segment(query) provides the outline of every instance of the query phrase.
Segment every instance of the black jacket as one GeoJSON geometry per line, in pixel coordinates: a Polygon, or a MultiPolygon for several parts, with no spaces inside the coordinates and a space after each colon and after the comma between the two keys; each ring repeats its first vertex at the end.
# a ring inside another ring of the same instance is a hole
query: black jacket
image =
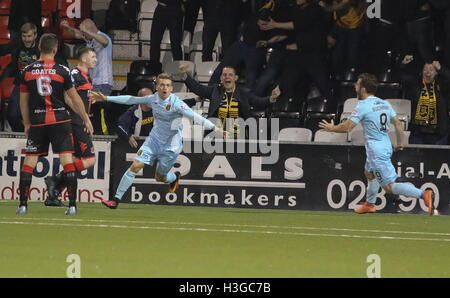
{"type": "Polygon", "coordinates": [[[434,132],[430,129],[415,125],[414,122],[417,106],[423,86],[422,80],[422,76],[420,76],[420,80],[408,81],[404,81],[405,87],[407,91],[406,98],[411,99],[411,122],[409,127],[412,132],[437,133],[441,135],[445,135],[449,132],[450,118],[450,102],[449,91],[447,86],[450,84],[450,70],[442,65],[435,79],[437,106],[437,115],[438,121],[437,128],[434,132]]]}
{"type": "MultiPolygon", "coordinates": [[[[226,89],[221,84],[210,86],[205,86],[200,84],[188,75],[185,82],[189,90],[202,98],[206,98],[210,100],[210,103],[208,113],[208,117],[217,117],[218,110],[226,89]]],[[[236,86],[234,97],[239,101],[239,117],[245,119],[249,118],[251,109],[259,111],[264,110],[270,103],[270,97],[259,97],[249,92],[249,90],[243,87],[236,86]]]]}

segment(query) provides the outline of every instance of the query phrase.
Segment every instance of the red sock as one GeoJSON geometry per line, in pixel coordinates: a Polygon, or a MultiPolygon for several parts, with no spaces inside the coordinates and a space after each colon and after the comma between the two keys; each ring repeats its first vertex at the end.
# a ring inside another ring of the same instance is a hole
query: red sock
{"type": "Polygon", "coordinates": [[[81,171],[85,170],[85,168],[82,160],[78,160],[74,162],[74,165],[76,169],[79,172],[83,172],[81,171]]]}
{"type": "Polygon", "coordinates": [[[65,173],[72,172],[76,171],[75,165],[72,163],[68,164],[67,163],[64,167],[63,166],[64,170],[65,173]]]}
{"type": "Polygon", "coordinates": [[[22,166],[22,167],[21,171],[25,172],[30,173],[32,174],[34,170],[34,168],[25,164],[22,166]]]}

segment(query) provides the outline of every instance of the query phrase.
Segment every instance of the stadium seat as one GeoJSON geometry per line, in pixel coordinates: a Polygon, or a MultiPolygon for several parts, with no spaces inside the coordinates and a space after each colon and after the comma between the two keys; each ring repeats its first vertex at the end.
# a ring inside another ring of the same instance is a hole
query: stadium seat
{"type": "Polygon", "coordinates": [[[380,82],[376,93],[376,96],[382,98],[382,99],[389,98],[400,98],[402,94],[402,87],[400,83],[396,82],[392,82],[388,83],[380,82]]]}
{"type": "Polygon", "coordinates": [[[0,16],[0,44],[5,44],[10,42],[10,32],[8,28],[9,15],[5,15],[4,16],[0,16]]]}
{"type": "Polygon", "coordinates": [[[272,106],[272,110],[274,113],[278,112],[291,113],[300,112],[301,110],[301,105],[303,101],[301,99],[293,98],[279,98],[272,106]]]}
{"type": "Polygon", "coordinates": [[[10,98],[14,88],[14,77],[6,77],[8,78],[4,78],[0,84],[1,93],[1,97],[3,101],[7,101],[10,98]]]}
{"type": "Polygon", "coordinates": [[[306,128],[295,127],[291,127],[289,128],[284,128],[280,130],[279,135],[278,137],[279,141],[293,141],[306,142],[310,142],[312,139],[312,131],[306,128]]]}
{"type": "Polygon", "coordinates": [[[347,119],[351,114],[356,107],[358,103],[358,99],[356,98],[349,98],[345,100],[342,113],[340,118],[340,122],[341,122],[347,119]]]}
{"type": "Polygon", "coordinates": [[[8,15],[10,14],[11,0],[0,0],[0,15],[8,15]]]}
{"type": "MultiPolygon", "coordinates": [[[[44,16],[49,16],[51,15],[58,10],[58,0],[41,0],[41,4],[42,10],[41,15],[44,16]]],[[[61,0],[61,2],[65,2],[65,0],[61,0]]]]}
{"type": "Polygon", "coordinates": [[[314,97],[316,98],[311,98],[307,99],[306,104],[306,112],[325,113],[332,113],[336,112],[336,106],[335,102],[331,101],[332,100],[325,99],[322,97],[314,97]]]}
{"type": "Polygon", "coordinates": [[[314,133],[319,129],[318,125],[322,120],[326,120],[328,122],[332,121],[331,120],[335,121],[336,119],[336,114],[334,113],[323,113],[311,112],[307,112],[305,116],[304,127],[309,129],[314,133]]]}
{"type": "Polygon", "coordinates": [[[206,61],[208,62],[203,62],[195,63],[195,67],[197,78],[197,80],[201,83],[208,83],[213,73],[220,63],[221,62],[211,61],[206,61]]]}
{"type": "Polygon", "coordinates": [[[348,98],[352,98],[356,96],[355,87],[354,88],[355,82],[348,82],[344,81],[339,83],[338,92],[340,98],[344,100],[345,100],[348,98]]]}
{"type": "Polygon", "coordinates": [[[408,124],[411,118],[411,101],[407,99],[393,98],[387,98],[389,99],[384,99],[386,100],[390,103],[396,113],[399,120],[403,122],[404,126],[404,130],[408,130],[408,124]]]}
{"type": "Polygon", "coordinates": [[[2,73],[9,64],[10,63],[12,58],[11,54],[7,54],[9,55],[0,56],[0,74],[2,73]]]}
{"type": "Polygon", "coordinates": [[[174,78],[176,80],[181,80],[180,76],[179,75],[179,66],[182,65],[186,64],[188,65],[188,69],[187,71],[190,76],[193,77],[195,76],[195,66],[194,62],[181,60],[182,61],[172,61],[166,64],[163,64],[163,68],[164,72],[171,74],[174,78]]]}
{"type": "Polygon", "coordinates": [[[159,62],[155,62],[148,60],[136,60],[131,63],[129,72],[134,74],[141,75],[151,75],[155,76],[161,73],[162,71],[162,66],[159,62]]]}
{"type": "Polygon", "coordinates": [[[314,137],[314,142],[323,142],[342,143],[347,143],[347,139],[348,139],[347,133],[342,133],[328,132],[324,130],[320,129],[321,130],[316,131],[314,137]]]}
{"type": "Polygon", "coordinates": [[[194,93],[190,92],[174,92],[174,94],[180,98],[182,100],[193,98],[195,98],[198,96],[194,93]]]}

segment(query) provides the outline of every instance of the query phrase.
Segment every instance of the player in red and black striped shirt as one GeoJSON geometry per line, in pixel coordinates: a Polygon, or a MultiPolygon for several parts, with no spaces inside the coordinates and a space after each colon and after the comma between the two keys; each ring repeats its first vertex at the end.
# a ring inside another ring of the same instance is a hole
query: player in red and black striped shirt
{"type": "Polygon", "coordinates": [[[21,74],[20,106],[27,139],[26,156],[21,170],[19,187],[20,191],[20,204],[16,214],[27,214],[27,202],[32,179],[32,174],[38,160],[39,156],[44,156],[48,154],[49,143],[52,145],[53,152],[58,154],[65,173],[64,180],[68,186],[69,202],[69,209],[65,212],[68,216],[76,213],[76,203],[77,185],[76,170],[72,160],[73,144],[71,124],[71,119],[65,103],[65,93],[70,97],[72,106],[77,114],[81,116],[88,132],[92,134],[93,130],[92,125],[86,112],[82,101],[73,85],[69,70],[67,67],[55,63],[54,58],[58,48],[58,40],[55,34],[44,34],[41,38],[39,43],[40,59],[26,67],[21,74]]]}
{"type": "MultiPolygon", "coordinates": [[[[71,71],[72,80],[75,88],[83,101],[86,112],[90,115],[91,107],[91,94],[93,86],[88,71],[96,66],[97,62],[95,49],[83,46],[78,50],[77,54],[79,61],[78,65],[71,71]]],[[[90,136],[85,130],[83,121],[79,115],[75,113],[73,108],[69,108],[69,112],[72,119],[72,130],[74,145],[74,164],[78,173],[94,166],[96,161],[94,147],[90,136]]],[[[49,176],[45,178],[48,194],[48,196],[45,201],[45,206],[55,206],[60,207],[64,205],[58,197],[65,187],[63,176],[63,171],[54,176],[49,176]]],[[[70,107],[73,106],[69,98],[67,101],[70,107]]]]}

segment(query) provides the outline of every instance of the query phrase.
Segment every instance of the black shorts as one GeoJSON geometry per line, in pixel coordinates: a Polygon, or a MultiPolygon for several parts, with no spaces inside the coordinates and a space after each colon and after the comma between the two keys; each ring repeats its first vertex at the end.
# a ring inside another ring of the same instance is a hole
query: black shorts
{"type": "Polygon", "coordinates": [[[31,126],[28,135],[26,147],[26,155],[37,156],[48,156],[49,145],[51,143],[53,152],[57,154],[68,153],[74,153],[72,131],[71,122],[64,122],[50,125],[38,126],[31,126]]]}
{"type": "Polygon", "coordinates": [[[79,158],[90,158],[95,156],[95,153],[92,141],[90,135],[85,131],[85,127],[82,125],[72,124],[72,129],[74,144],[74,151],[75,151],[74,155],[79,158]]]}

